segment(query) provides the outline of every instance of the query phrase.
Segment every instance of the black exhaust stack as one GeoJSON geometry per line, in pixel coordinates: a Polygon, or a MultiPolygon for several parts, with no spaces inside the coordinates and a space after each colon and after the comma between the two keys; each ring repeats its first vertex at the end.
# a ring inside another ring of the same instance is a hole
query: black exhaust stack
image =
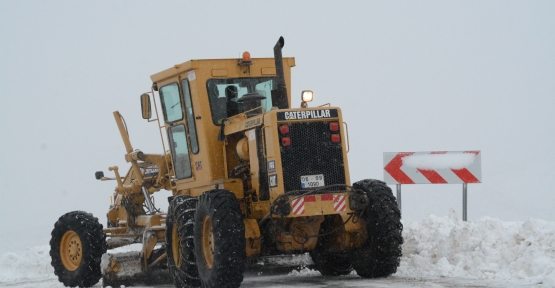
{"type": "Polygon", "coordinates": [[[280,109],[285,109],[289,108],[287,91],[284,73],[282,55],[282,49],[284,45],[284,38],[280,37],[278,41],[274,47],[274,55],[276,71],[277,81],[277,89],[272,90],[271,94],[273,106],[277,107],[280,109]]]}

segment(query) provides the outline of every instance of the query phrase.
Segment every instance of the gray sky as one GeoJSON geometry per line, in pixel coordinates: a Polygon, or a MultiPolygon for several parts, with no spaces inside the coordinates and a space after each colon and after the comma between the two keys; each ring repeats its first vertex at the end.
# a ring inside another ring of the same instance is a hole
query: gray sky
{"type": "MultiPolygon", "coordinates": [[[[272,2],[204,1],[64,1],[0,1],[0,80],[2,112],[0,116],[0,223],[5,230],[0,235],[0,254],[48,243],[53,225],[59,216],[74,209],[93,212],[103,224],[115,183],[95,181],[94,172],[116,164],[125,171],[124,148],[111,112],[118,109],[126,118],[134,147],[150,153],[162,153],[157,127],[141,119],[139,95],[150,88],[150,75],[191,59],[214,58],[236,58],[247,49],[253,57],[271,57],[273,45],[281,35],[285,38],[284,56],[297,57],[292,80],[293,106],[299,107],[301,90],[310,89],[315,92],[313,106],[328,103],[341,107],[348,126],[351,149],[349,159],[352,181],[368,178],[383,179],[382,152],[450,150],[482,150],[482,184],[469,185],[468,220],[489,216],[509,221],[537,218],[555,222],[555,2],[551,1],[371,1],[276,1],[272,2]]],[[[403,190],[403,219],[410,221],[420,220],[428,214],[447,215],[451,209],[462,215],[462,185],[404,185],[403,190]]],[[[167,209],[163,197],[159,197],[158,206],[167,209]]]]}

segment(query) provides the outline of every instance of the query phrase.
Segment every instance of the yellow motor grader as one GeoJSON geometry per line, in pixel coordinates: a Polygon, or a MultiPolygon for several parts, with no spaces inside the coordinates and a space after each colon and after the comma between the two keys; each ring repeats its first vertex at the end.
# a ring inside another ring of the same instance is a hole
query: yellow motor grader
{"type": "Polygon", "coordinates": [[[349,274],[353,269],[364,278],[385,277],[397,271],[403,241],[400,214],[390,188],[380,180],[363,180],[351,184],[347,159],[348,146],[347,125],[343,122],[341,109],[328,104],[316,107],[307,107],[313,96],[312,91],[303,90],[301,108],[291,108],[291,68],[295,66],[295,58],[282,58],[284,41],[281,37],[274,47],[274,58],[251,58],[248,52],[244,52],[241,59],[193,60],[177,65],[151,76],[152,84],[150,91],[140,96],[143,118],[158,123],[164,154],[149,154],[133,149],[125,122],[117,110],[114,115],[126,149],[125,158],[132,166],[122,178],[116,166],[109,168],[115,177],[105,177],[103,172],[96,172],[96,179],[117,181],[105,228],[92,214],[81,211],[69,212],[58,219],[52,232],[50,253],[55,273],[65,286],[94,286],[102,277],[104,286],[142,282],[167,282],[179,287],[237,287],[241,285],[246,267],[264,257],[309,253],[316,268],[323,275],[335,276],[349,274]],[[152,194],[161,190],[172,191],[168,201],[167,213],[155,207],[152,194]],[[114,254],[106,251],[135,243],[142,248],[137,251],[114,254]],[[157,117],[152,119],[152,109],[157,117]]]}

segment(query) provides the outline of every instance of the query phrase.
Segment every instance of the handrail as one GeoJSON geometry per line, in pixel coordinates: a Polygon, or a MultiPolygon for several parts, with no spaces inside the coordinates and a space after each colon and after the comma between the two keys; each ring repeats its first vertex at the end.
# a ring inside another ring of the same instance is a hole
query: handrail
{"type": "Polygon", "coordinates": [[[350,146],[348,134],[348,126],[346,122],[343,122],[343,125],[344,123],[346,133],[345,134],[347,142],[347,149],[346,153],[348,153],[350,150],[350,146]]]}

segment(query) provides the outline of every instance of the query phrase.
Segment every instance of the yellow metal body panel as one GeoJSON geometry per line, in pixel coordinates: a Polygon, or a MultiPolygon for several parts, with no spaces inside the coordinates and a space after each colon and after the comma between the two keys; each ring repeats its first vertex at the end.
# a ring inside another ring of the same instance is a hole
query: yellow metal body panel
{"type": "Polygon", "coordinates": [[[321,241],[325,242],[329,252],[339,252],[360,247],[368,238],[365,222],[346,213],[342,213],[340,214],[331,216],[331,227],[339,227],[332,229],[337,229],[334,233],[322,237],[321,241]],[[346,224],[342,226],[344,222],[346,224]]]}
{"type": "Polygon", "coordinates": [[[265,216],[270,213],[270,201],[261,201],[257,202],[254,202],[250,204],[251,209],[250,210],[249,217],[251,217],[255,219],[261,219],[265,216]]]}
{"type": "Polygon", "coordinates": [[[258,255],[260,253],[261,245],[261,236],[259,227],[257,221],[253,219],[244,219],[243,221],[245,226],[245,230],[246,246],[247,257],[258,255]]]}
{"type": "Polygon", "coordinates": [[[311,251],[316,247],[320,225],[324,220],[324,216],[310,216],[312,217],[288,218],[284,218],[276,219],[275,231],[277,248],[279,251],[287,252],[300,251],[298,252],[311,251]]]}
{"type": "Polygon", "coordinates": [[[138,225],[141,226],[151,227],[156,226],[160,226],[161,224],[161,219],[160,215],[140,215],[142,216],[138,216],[136,220],[138,225]]]}

